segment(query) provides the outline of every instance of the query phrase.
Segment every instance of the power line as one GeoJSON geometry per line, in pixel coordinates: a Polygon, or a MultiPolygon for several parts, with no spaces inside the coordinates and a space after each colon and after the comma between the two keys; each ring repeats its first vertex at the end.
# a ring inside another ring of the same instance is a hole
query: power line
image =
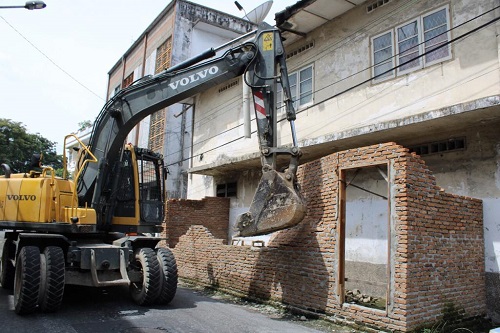
{"type": "MultiPolygon", "coordinates": [[[[408,9],[408,8],[416,3],[412,1],[404,2],[387,16],[383,16],[374,20],[369,22],[348,36],[338,41],[322,51],[307,59],[305,59],[305,62],[312,60],[314,58],[320,58],[322,54],[332,52],[340,48],[342,45],[347,43],[357,37],[357,34],[378,23],[384,22],[388,16],[393,16],[398,13],[408,9]]],[[[209,117],[219,113],[219,115],[224,114],[224,104],[228,102],[224,102],[224,103],[216,107],[219,111],[206,116],[196,121],[195,124],[200,123],[209,117]]],[[[231,105],[234,99],[234,97],[231,101],[231,105]]],[[[179,129],[179,127],[173,129],[179,129]]]]}
{"type": "MultiPolygon", "coordinates": [[[[337,97],[371,81],[376,78],[382,76],[429,54],[460,40],[468,37],[472,34],[500,20],[499,16],[463,34],[451,39],[444,43],[423,53],[418,56],[407,61],[399,64],[386,71],[352,86],[344,90],[325,99],[320,102],[299,111],[296,113],[300,113],[306,111],[314,106],[337,97]]],[[[214,147],[208,150],[177,162],[168,165],[172,165],[189,160],[189,159],[200,156],[208,152],[212,151],[243,138],[244,137],[239,137],[216,147],[214,147]]],[[[457,26],[452,28],[445,32],[446,33],[487,14],[496,9],[500,8],[500,5],[471,19],[457,26]]],[[[373,67],[371,66],[354,74],[362,73],[364,71],[373,67]]],[[[224,132],[234,129],[241,125],[236,126],[224,132]]],[[[339,81],[331,84],[330,86],[341,81],[339,81]]],[[[283,121],[286,117],[278,121],[283,121]]],[[[251,133],[254,134],[256,130],[251,133]]]]}
{"type": "Polygon", "coordinates": [[[0,16],[4,22],[20,36],[30,45],[49,61],[57,68],[60,70],[78,84],[95,96],[101,100],[104,101],[104,99],[97,94],[78,80],[73,76],[61,67],[47,55],[35,45],[26,37],[12,25],[2,16],[0,16]]]}
{"type": "MultiPolygon", "coordinates": [[[[390,15],[381,17],[369,22],[348,36],[340,40],[324,50],[305,60],[306,62],[315,58],[321,57],[321,55],[325,53],[334,51],[338,49],[343,45],[357,37],[357,34],[371,26],[373,26],[380,22],[384,22],[388,16],[392,16],[397,13],[407,9],[415,3],[411,2],[403,3],[394,11],[392,11],[390,15]]],[[[201,122],[212,116],[217,117],[224,114],[225,110],[225,104],[229,102],[225,102],[217,107],[220,111],[206,115],[206,116],[194,122],[194,125],[198,124],[198,126],[201,126],[201,122]]],[[[217,136],[242,126],[242,123],[236,126],[228,129],[223,132],[199,142],[196,143],[186,148],[190,148],[205,142],[217,136]]],[[[316,90],[310,93],[309,95],[322,90],[330,86],[347,79],[346,77],[325,87],[316,90]]],[[[165,155],[165,157],[177,154],[181,151],[179,149],[178,151],[171,153],[165,155]]],[[[347,78],[354,76],[366,70],[365,69],[356,73],[355,73],[347,78]]],[[[239,96],[229,101],[231,105],[239,96]]],[[[282,118],[284,119],[278,120],[278,122],[284,121],[287,118],[282,118]]],[[[179,126],[173,130],[181,128],[179,126]]],[[[278,107],[278,110],[282,108],[283,107],[278,107]]],[[[235,101],[239,103],[239,100],[235,101]]],[[[255,131],[251,133],[252,135],[255,131]]],[[[178,163],[182,161],[176,162],[178,163]]]]}

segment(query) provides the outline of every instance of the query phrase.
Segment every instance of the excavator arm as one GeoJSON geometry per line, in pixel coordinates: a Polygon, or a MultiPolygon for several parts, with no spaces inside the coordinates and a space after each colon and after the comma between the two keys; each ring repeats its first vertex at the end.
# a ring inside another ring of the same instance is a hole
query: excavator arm
{"type": "Polygon", "coordinates": [[[291,95],[286,62],[286,56],[279,31],[275,29],[263,29],[256,35],[256,44],[259,50],[248,71],[248,79],[247,83],[251,88],[253,93],[262,167],[262,176],[248,212],[238,216],[236,228],[239,236],[252,236],[264,234],[294,226],[302,220],[306,212],[306,206],[300,192],[296,177],[297,170],[301,153],[298,146],[294,121],[296,116],[291,95]],[[277,83],[281,84],[286,115],[291,127],[292,147],[278,147],[277,142],[277,83]],[[288,165],[283,172],[278,172],[277,155],[287,155],[289,159],[288,165]]]}
{"type": "Polygon", "coordinates": [[[77,188],[80,204],[91,203],[97,214],[97,224],[99,229],[106,230],[111,223],[113,202],[107,179],[111,174],[113,166],[123,152],[123,145],[129,132],[144,118],[161,109],[195,95],[211,87],[248,72],[248,84],[252,89],[255,105],[260,148],[262,155],[263,175],[249,212],[238,219],[238,228],[242,236],[262,234],[281,229],[297,224],[305,215],[305,207],[298,191],[295,175],[300,154],[295,137],[295,129],[293,125],[295,114],[291,100],[285,61],[285,55],[279,31],[264,23],[259,29],[237,39],[240,40],[255,34],[254,40],[230,48],[221,56],[215,59],[207,60],[215,55],[216,51],[234,44],[234,40],[216,49],[211,49],[196,57],[172,67],[157,75],[144,77],[119,92],[108,101],[95,121],[89,144],[90,150],[99,162],[86,164],[79,179],[77,188]],[[276,144],[276,82],[282,83],[288,119],[292,125],[293,147],[280,149],[276,144]],[[285,172],[277,172],[276,156],[280,154],[290,155],[290,164],[285,172]]]}

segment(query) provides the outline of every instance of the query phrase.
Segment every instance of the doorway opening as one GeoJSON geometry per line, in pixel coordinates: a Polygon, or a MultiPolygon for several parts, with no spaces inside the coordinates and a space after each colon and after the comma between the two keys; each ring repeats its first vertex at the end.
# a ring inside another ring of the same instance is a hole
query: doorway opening
{"type": "Polygon", "coordinates": [[[340,217],[339,282],[341,302],[351,304],[383,310],[387,310],[387,301],[389,293],[390,269],[390,212],[388,164],[381,164],[340,170],[340,217]]]}

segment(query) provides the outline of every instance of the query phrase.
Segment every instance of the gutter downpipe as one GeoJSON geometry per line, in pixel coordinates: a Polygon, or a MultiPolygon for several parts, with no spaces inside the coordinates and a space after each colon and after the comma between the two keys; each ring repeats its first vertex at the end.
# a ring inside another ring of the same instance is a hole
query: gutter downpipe
{"type": "MultiPolygon", "coordinates": [[[[251,136],[251,125],[250,104],[250,97],[251,91],[250,87],[244,82],[249,82],[248,80],[248,76],[247,76],[247,80],[243,80],[243,117],[244,137],[246,138],[250,138],[251,136]]],[[[247,72],[242,75],[249,75],[248,74],[248,72],[247,72]]]]}

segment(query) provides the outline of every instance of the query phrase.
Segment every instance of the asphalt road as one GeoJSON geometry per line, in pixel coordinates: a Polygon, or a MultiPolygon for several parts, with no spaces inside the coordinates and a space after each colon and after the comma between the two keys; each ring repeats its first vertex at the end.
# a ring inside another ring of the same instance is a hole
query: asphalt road
{"type": "MultiPolygon", "coordinates": [[[[179,287],[175,299],[167,306],[140,307],[131,300],[127,287],[118,287],[105,289],[66,285],[62,308],[56,313],[46,314],[38,312],[25,316],[15,315],[12,291],[0,288],[0,333],[48,333],[202,333],[254,333],[275,333],[311,333],[330,332],[345,333],[360,332],[350,328],[339,326],[319,320],[311,320],[301,321],[296,317],[284,314],[270,307],[256,304],[239,304],[231,301],[230,297],[207,294],[193,289],[179,287]]],[[[0,230],[0,252],[3,245],[3,232],[0,230]]]]}
{"type": "Polygon", "coordinates": [[[68,286],[65,291],[62,309],[52,314],[37,313],[26,316],[17,316],[13,310],[13,297],[11,291],[0,289],[0,332],[5,333],[13,332],[18,333],[26,332],[35,333],[74,333],[107,333],[111,332],[130,333],[180,333],[213,332],[222,333],[279,332],[302,333],[325,332],[304,326],[299,322],[280,319],[254,310],[244,306],[206,296],[196,291],[180,287],[174,299],[168,306],[146,307],[138,306],[130,299],[126,288],[117,288],[103,289],[68,286]]]}

